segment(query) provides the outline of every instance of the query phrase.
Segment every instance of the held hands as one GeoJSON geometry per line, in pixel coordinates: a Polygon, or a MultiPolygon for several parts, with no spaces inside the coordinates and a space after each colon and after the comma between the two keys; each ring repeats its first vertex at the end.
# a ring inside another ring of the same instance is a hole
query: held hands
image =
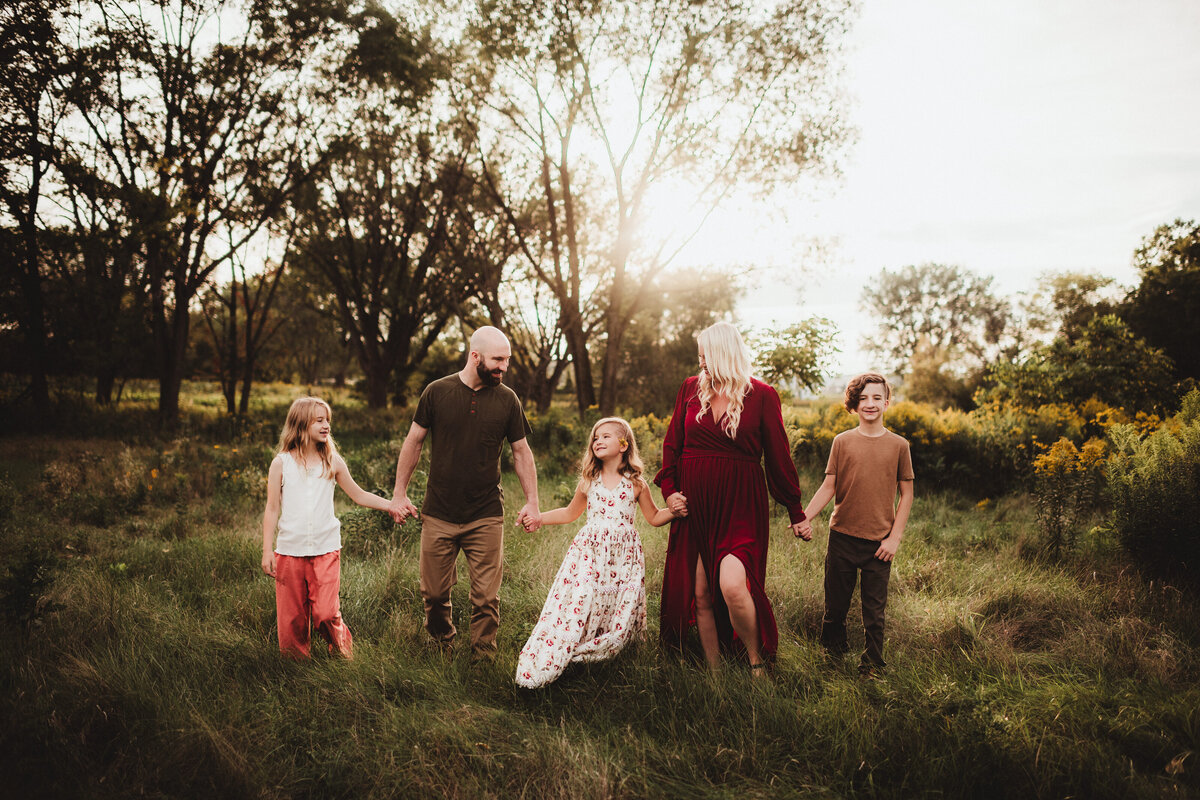
{"type": "Polygon", "coordinates": [[[395,496],[391,502],[387,511],[394,521],[398,524],[402,524],[410,516],[415,517],[419,516],[419,511],[409,499],[406,494],[395,496]]]}
{"type": "Polygon", "coordinates": [[[811,541],[813,534],[811,522],[807,519],[789,525],[795,537],[801,538],[805,541],[811,541]]]}
{"type": "Polygon", "coordinates": [[[675,492],[666,499],[666,506],[675,517],[684,517],[688,515],[687,500],[686,496],[679,492],[675,492]]]}
{"type": "Polygon", "coordinates": [[[516,522],[527,532],[535,532],[542,526],[542,516],[536,505],[528,503],[519,511],[516,522]]]}

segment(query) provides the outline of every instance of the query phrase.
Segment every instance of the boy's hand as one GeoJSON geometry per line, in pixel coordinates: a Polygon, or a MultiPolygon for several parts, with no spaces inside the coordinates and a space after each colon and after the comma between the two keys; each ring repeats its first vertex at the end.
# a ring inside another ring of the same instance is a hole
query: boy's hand
{"type": "Polygon", "coordinates": [[[891,536],[890,536],[881,541],[880,545],[873,557],[885,562],[891,562],[894,558],[899,546],[899,541],[891,536]]]}
{"type": "Polygon", "coordinates": [[[813,534],[811,523],[808,519],[789,525],[795,537],[801,538],[805,541],[811,541],[813,534]]]}
{"type": "Polygon", "coordinates": [[[265,574],[271,577],[275,577],[275,555],[273,551],[266,551],[263,555],[261,563],[261,566],[265,574]]]}

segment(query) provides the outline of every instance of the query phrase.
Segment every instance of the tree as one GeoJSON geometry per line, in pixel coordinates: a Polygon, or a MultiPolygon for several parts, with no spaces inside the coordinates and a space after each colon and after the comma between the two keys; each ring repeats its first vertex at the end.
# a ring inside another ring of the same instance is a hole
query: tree
{"type": "MultiPolygon", "coordinates": [[[[263,350],[284,323],[283,317],[271,311],[279,285],[286,268],[286,263],[266,264],[261,272],[251,273],[243,256],[236,255],[230,259],[230,280],[223,284],[210,281],[201,292],[199,298],[205,324],[213,344],[213,370],[221,386],[228,413],[246,415],[257,363],[263,350]],[[239,385],[241,389],[240,400],[236,397],[239,385]]],[[[282,251],[287,254],[289,247],[285,240],[282,251]]],[[[294,226],[291,231],[285,238],[289,240],[294,232],[294,226]]]]}
{"type": "Polygon", "coordinates": [[[836,53],[848,6],[840,0],[789,0],[753,5],[735,0],[699,4],[688,0],[580,1],[532,4],[519,0],[486,2],[476,31],[495,79],[489,100],[501,137],[526,156],[507,162],[498,194],[513,215],[538,203],[545,213],[530,218],[540,226],[522,231],[529,266],[555,295],[563,336],[572,359],[580,412],[596,400],[589,348],[597,348],[600,371],[598,403],[601,414],[616,408],[627,334],[661,274],[709,216],[736,189],[755,187],[762,191],[830,166],[844,134],[832,85],[836,53]],[[650,224],[655,207],[682,207],[688,222],[664,227],[650,224]]]}
{"type": "Polygon", "coordinates": [[[741,289],[730,276],[713,270],[677,269],[660,275],[637,316],[630,323],[622,368],[619,376],[623,402],[636,415],[650,411],[664,416],[670,413],[677,393],[685,378],[696,374],[698,369],[697,335],[712,323],[732,317],[741,289]]]}
{"type": "Polygon", "coordinates": [[[1117,303],[1108,296],[1108,292],[1115,284],[1114,279],[1099,275],[1066,272],[1041,277],[1035,302],[1040,299],[1044,306],[1040,315],[1043,328],[1048,329],[1050,333],[1064,336],[1069,340],[1074,340],[1082,333],[1093,318],[1117,312],[1117,303]]]}
{"type": "Polygon", "coordinates": [[[876,332],[863,341],[866,348],[888,362],[888,368],[899,374],[909,373],[912,358],[922,346],[947,354],[955,362],[967,367],[988,364],[1003,351],[1004,337],[1010,318],[1009,304],[992,293],[992,278],[978,276],[957,266],[927,263],[894,271],[884,270],[875,283],[863,288],[861,305],[877,322],[876,332]]]}
{"type": "Polygon", "coordinates": [[[1177,219],[1173,223],[1159,227],[1143,241],[1133,258],[1134,265],[1141,273],[1141,282],[1127,296],[1120,312],[1134,332],[1154,347],[1160,348],[1174,361],[1177,379],[1200,378],[1200,243],[1200,222],[1177,219]]]}
{"type": "Polygon", "coordinates": [[[101,178],[91,167],[102,157],[95,142],[72,141],[61,146],[57,164],[61,183],[58,194],[68,216],[68,230],[47,232],[56,240],[47,260],[61,289],[63,312],[69,316],[66,327],[55,331],[60,336],[69,332],[82,368],[94,376],[96,403],[110,405],[118,379],[134,376],[153,376],[154,357],[144,357],[153,347],[146,339],[147,309],[141,232],[123,210],[120,188],[101,178]]]}
{"type": "Polygon", "coordinates": [[[328,379],[343,387],[354,361],[345,333],[340,327],[334,299],[326,292],[321,290],[299,269],[291,268],[283,270],[272,307],[280,325],[276,334],[264,343],[258,362],[259,377],[264,380],[290,381],[313,385],[328,379]]]}
{"type": "Polygon", "coordinates": [[[1062,335],[1019,362],[997,362],[990,367],[984,397],[1029,408],[1052,403],[1081,403],[1094,397],[1108,404],[1131,412],[1164,410],[1176,401],[1172,378],[1172,362],[1164,352],[1141,339],[1115,314],[1093,318],[1074,341],[1062,335]]]}
{"type": "Polygon", "coordinates": [[[10,218],[17,234],[4,237],[21,302],[13,304],[12,313],[24,339],[24,367],[31,375],[31,406],[37,414],[49,405],[47,374],[50,365],[44,290],[44,267],[39,214],[46,178],[54,162],[62,110],[50,91],[62,71],[63,49],[60,42],[61,4],[55,0],[15,0],[5,3],[0,11],[0,197],[4,203],[1,212],[10,218]]]}
{"type": "Polygon", "coordinates": [[[478,291],[461,316],[463,323],[471,330],[487,323],[506,332],[511,343],[512,359],[506,380],[518,395],[534,404],[542,414],[550,408],[554,392],[571,363],[553,294],[517,254],[522,245],[521,237],[513,234],[507,219],[502,215],[475,221],[468,227],[475,233],[466,241],[471,253],[458,256],[465,261],[471,261],[478,266],[478,291]]]}
{"type": "Polygon", "coordinates": [[[923,341],[919,344],[909,363],[903,386],[903,392],[906,399],[945,408],[950,407],[966,410],[974,408],[973,396],[982,377],[978,370],[964,375],[954,368],[952,355],[944,349],[939,349],[923,341]]]}
{"type": "Polygon", "coordinates": [[[425,110],[407,112],[387,104],[360,110],[361,135],[347,141],[315,186],[296,203],[302,234],[298,245],[304,270],[328,290],[336,303],[339,323],[346,333],[365,377],[368,405],[376,409],[387,405],[389,387],[396,386],[402,403],[404,386],[447,324],[461,309],[478,273],[471,263],[452,258],[451,240],[462,235],[459,205],[472,180],[466,162],[468,147],[456,133],[437,130],[441,122],[425,110]]]}
{"type": "Polygon", "coordinates": [[[263,0],[249,4],[244,17],[231,19],[229,6],[219,0],[149,0],[132,8],[116,0],[97,0],[72,35],[82,43],[72,54],[72,82],[65,92],[76,112],[75,140],[90,144],[94,158],[79,161],[96,183],[110,186],[122,216],[139,235],[151,337],[156,346],[160,424],[171,427],[177,422],[180,388],[184,375],[193,301],[211,274],[280,212],[285,201],[321,162],[321,130],[309,112],[313,104],[308,63],[312,45],[330,36],[328,20],[263,0]]]}
{"type": "Polygon", "coordinates": [[[819,391],[827,380],[830,358],[839,351],[834,345],[836,330],[831,320],[819,317],[812,317],[806,320],[778,330],[768,329],[751,337],[750,345],[763,380],[779,388],[794,386],[813,392],[819,391]]]}

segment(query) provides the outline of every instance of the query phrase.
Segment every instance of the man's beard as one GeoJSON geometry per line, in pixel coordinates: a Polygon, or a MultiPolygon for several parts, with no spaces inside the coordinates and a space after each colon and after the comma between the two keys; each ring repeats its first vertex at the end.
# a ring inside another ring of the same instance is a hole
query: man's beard
{"type": "Polygon", "coordinates": [[[502,374],[498,375],[489,370],[482,364],[478,364],[476,368],[477,374],[482,382],[485,386],[494,387],[499,385],[502,381],[502,374]]]}

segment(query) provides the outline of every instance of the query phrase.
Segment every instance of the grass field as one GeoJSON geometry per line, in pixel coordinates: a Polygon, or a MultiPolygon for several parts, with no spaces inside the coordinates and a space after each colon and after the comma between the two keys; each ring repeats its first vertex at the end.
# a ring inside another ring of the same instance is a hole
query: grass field
{"type": "MultiPolygon", "coordinates": [[[[498,660],[474,665],[463,650],[448,658],[428,648],[422,628],[414,524],[395,529],[383,515],[338,503],[344,526],[342,612],[356,639],[353,662],[319,654],[307,664],[280,659],[275,642],[273,587],[257,566],[263,482],[289,390],[278,387],[248,425],[224,422],[209,395],[193,391],[180,435],[165,440],[148,433],[136,395],[117,412],[81,418],[61,434],[0,438],[0,523],[3,533],[2,764],[6,784],[0,795],[16,797],[582,797],[884,797],[1107,798],[1200,796],[1200,602],[1170,586],[1144,580],[1101,535],[1087,537],[1066,561],[1039,558],[1032,511],[1022,495],[971,502],[920,483],[909,531],[893,570],[885,674],[860,678],[853,661],[826,663],[815,640],[821,617],[825,523],[810,544],[793,540],[777,516],[768,564],[768,586],[781,631],[779,662],[767,686],[733,663],[717,676],[657,645],[657,607],[667,529],[643,527],[651,624],[648,641],[612,662],[574,667],[544,691],[521,691],[512,682],[516,659],[577,524],[524,534],[512,523],[521,491],[507,472],[506,564],[498,660]]],[[[389,491],[405,416],[359,411],[348,397],[334,396],[334,432],[359,483],[389,491]]],[[[544,474],[542,508],[566,501],[575,479],[568,475],[544,474]]],[[[459,630],[468,628],[465,566],[453,599],[459,630]]],[[[852,646],[861,646],[861,625],[852,625],[852,646]]],[[[805,489],[812,492],[820,476],[805,475],[805,489]]]]}

